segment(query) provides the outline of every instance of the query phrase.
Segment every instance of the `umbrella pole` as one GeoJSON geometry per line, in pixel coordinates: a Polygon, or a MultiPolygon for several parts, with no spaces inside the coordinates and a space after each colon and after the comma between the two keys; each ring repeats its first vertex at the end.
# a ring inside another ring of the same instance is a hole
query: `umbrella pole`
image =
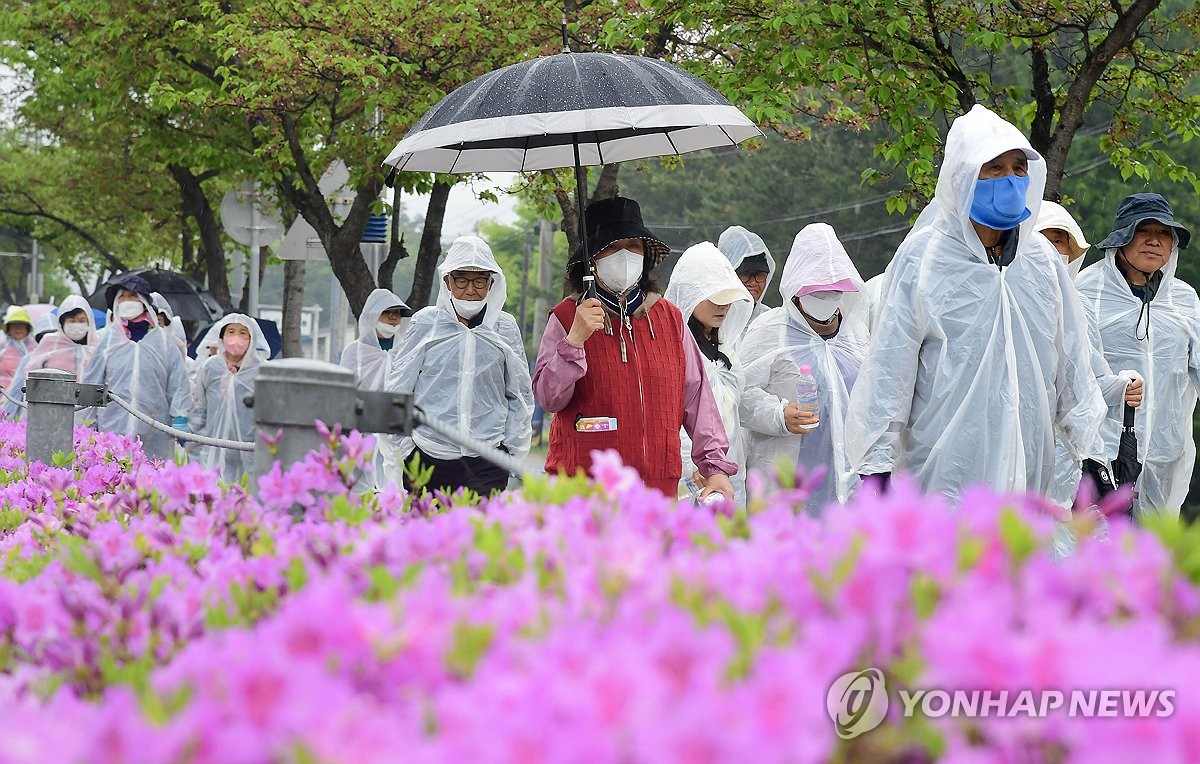
{"type": "Polygon", "coordinates": [[[576,192],[578,209],[577,216],[577,225],[580,243],[583,255],[583,281],[584,289],[582,299],[588,299],[596,296],[595,279],[593,272],[593,264],[588,245],[587,232],[585,220],[585,209],[587,197],[585,170],[581,167],[579,151],[578,135],[573,143],[576,183],[576,192]]]}

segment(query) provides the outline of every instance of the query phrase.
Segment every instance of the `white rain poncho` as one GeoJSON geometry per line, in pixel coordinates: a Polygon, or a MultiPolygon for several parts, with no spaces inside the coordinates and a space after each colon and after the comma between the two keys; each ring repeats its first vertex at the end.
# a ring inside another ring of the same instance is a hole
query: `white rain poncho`
{"type": "MultiPolygon", "coordinates": [[[[768,266],[767,287],[772,281],[777,268],[775,260],[761,237],[741,226],[730,226],[719,237],[717,247],[729,261],[735,271],[747,257],[763,254],[768,266]]],[[[771,309],[760,300],[754,303],[750,318],[751,322],[771,309]]],[[[763,298],[767,295],[764,289],[763,298]]]]}
{"type": "MultiPolygon", "coordinates": [[[[223,347],[218,344],[218,353],[198,363],[196,368],[194,403],[189,424],[192,432],[209,437],[245,442],[255,442],[255,427],[253,411],[244,402],[246,396],[252,394],[259,369],[269,356],[269,347],[257,322],[242,314],[229,314],[212,327],[218,343],[222,329],[232,323],[246,327],[251,336],[250,344],[236,373],[230,369],[223,347]]],[[[254,452],[196,445],[194,452],[204,467],[217,470],[222,480],[236,483],[253,470],[254,452]]]]}
{"type": "Polygon", "coordinates": [[[185,358],[188,358],[188,346],[186,334],[182,321],[175,314],[170,304],[162,294],[153,291],[150,295],[150,303],[154,310],[156,321],[158,312],[166,315],[168,319],[168,326],[159,328],[166,329],[185,358]]]}
{"type": "Polygon", "coordinates": [[[869,353],[852,393],[847,428],[847,445],[853,469],[861,475],[901,471],[913,474],[924,489],[956,496],[970,484],[983,483],[999,490],[1048,492],[1053,477],[1055,429],[1074,456],[1102,458],[1098,430],[1106,409],[1090,363],[1086,320],[1060,257],[1045,238],[1033,232],[1045,184],[1046,164],[1017,129],[979,105],[951,126],[934,199],[921,214],[889,266],[869,353]],[[1002,269],[990,262],[968,216],[979,172],[985,161],[1019,148],[1030,158],[1026,206],[1033,215],[1019,226],[1014,260],[1002,269]]]}
{"type": "Polygon", "coordinates": [[[845,501],[857,486],[857,476],[851,469],[844,445],[844,424],[850,396],[868,346],[867,305],[861,277],[829,224],[810,224],[797,234],[783,270],[779,289],[784,303],[753,323],[738,350],[745,361],[747,387],[742,399],[741,418],[748,431],[748,469],[772,470],[780,460],[786,468],[797,464],[809,469],[823,465],[827,475],[809,500],[809,509],[815,513],[832,501],[845,501]],[[825,340],[814,330],[791,298],[805,287],[832,285],[849,282],[859,291],[843,293],[840,324],[837,334],[825,340]],[[784,408],[796,399],[801,364],[809,366],[819,389],[818,417],[821,423],[805,436],[788,432],[784,422],[784,408]]]}
{"type": "Polygon", "coordinates": [[[866,281],[863,293],[868,305],[868,323],[869,327],[873,328],[879,312],[882,288],[886,278],[886,272],[878,275],[866,281]]]}
{"type": "MultiPolygon", "coordinates": [[[[358,323],[358,337],[346,346],[341,355],[340,365],[355,373],[356,384],[359,389],[381,391],[386,388],[388,374],[402,344],[407,319],[403,320],[394,338],[392,350],[385,350],[381,347],[376,328],[382,313],[393,308],[403,308],[407,313],[408,305],[390,290],[376,288],[367,298],[358,323]]],[[[375,463],[375,481],[377,485],[383,485],[385,465],[392,463],[396,458],[395,446],[389,438],[378,436],[375,463]]]]}
{"type": "MultiPolygon", "coordinates": [[[[528,362],[516,320],[502,309],[507,295],[506,279],[487,244],[479,237],[467,236],[455,240],[438,270],[440,287],[436,305],[423,308],[412,317],[388,377],[387,390],[414,395],[414,406],[445,425],[465,431],[481,441],[505,448],[519,460],[528,454],[532,433],[531,419],[534,405],[528,362]],[[488,271],[493,277],[480,324],[470,329],[458,320],[444,276],[459,269],[488,271]]],[[[411,454],[413,443],[429,456],[444,460],[478,455],[423,426],[417,426],[411,438],[395,439],[400,460],[411,454]]],[[[399,484],[402,466],[397,462],[388,465],[387,477],[399,484]]]]}
{"type": "MultiPolygon", "coordinates": [[[[1192,418],[1200,385],[1200,305],[1195,289],[1175,277],[1179,254],[1176,243],[1162,272],[1162,281],[1153,300],[1149,304],[1149,339],[1137,340],[1137,326],[1143,302],[1132,293],[1115,260],[1116,249],[1105,249],[1103,260],[1085,269],[1076,283],[1097,344],[1112,370],[1134,370],[1144,379],[1144,399],[1135,416],[1138,453],[1143,469],[1137,485],[1139,493],[1136,510],[1139,514],[1155,509],[1177,515],[1187,495],[1195,458],[1195,447],[1192,437],[1192,418]]],[[[1101,427],[1108,459],[1116,458],[1124,409],[1119,396],[1101,427]]]]}
{"type": "MultiPolygon", "coordinates": [[[[97,344],[86,370],[83,381],[88,384],[105,385],[139,411],[164,424],[170,424],[173,417],[185,417],[189,415],[190,393],[186,367],[174,339],[167,330],[158,329],[149,303],[143,295],[143,304],[150,313],[151,327],[140,341],[135,342],[124,332],[124,321],[114,316],[100,333],[97,344]]],[[[94,410],[98,430],[135,436],[140,439],[147,457],[170,462],[174,454],[174,442],[171,437],[138,420],[114,402],[94,410]]]]}
{"type": "MultiPolygon", "coordinates": [[[[73,295],[66,298],[58,309],[58,315],[51,319],[55,328],[60,328],[62,317],[76,310],[82,310],[88,322],[88,332],[82,344],[72,340],[60,331],[53,331],[45,335],[33,350],[24,357],[13,380],[9,393],[15,400],[24,400],[23,390],[28,372],[33,370],[52,369],[75,372],[77,381],[82,381],[87,363],[98,341],[98,334],[95,324],[95,318],[91,307],[83,297],[73,295]]],[[[4,409],[6,415],[13,419],[23,418],[24,411],[6,398],[4,409]]]]}
{"type": "MultiPolygon", "coordinates": [[[[727,258],[711,242],[704,242],[686,249],[673,269],[664,297],[680,309],[685,320],[689,320],[697,306],[704,300],[730,305],[724,322],[718,330],[718,348],[730,361],[729,367],[721,360],[705,359],[709,383],[729,441],[726,457],[738,465],[738,473],[731,477],[737,504],[744,507],[746,497],[745,488],[746,456],[744,439],[741,433],[739,407],[745,383],[742,365],[735,350],[735,344],[749,322],[754,303],[750,294],[741,282],[727,258]]],[[[689,477],[697,470],[691,458],[692,442],[685,430],[681,427],[681,448],[684,477],[689,477]]],[[[680,495],[686,495],[685,488],[680,495]]]]}

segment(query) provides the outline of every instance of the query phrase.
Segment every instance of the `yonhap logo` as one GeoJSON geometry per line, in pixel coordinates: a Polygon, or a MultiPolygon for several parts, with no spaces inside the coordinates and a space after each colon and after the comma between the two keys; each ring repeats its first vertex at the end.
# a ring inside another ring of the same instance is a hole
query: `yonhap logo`
{"type": "Polygon", "coordinates": [[[868,668],[860,671],[845,673],[833,682],[827,694],[827,709],[840,738],[851,739],[876,728],[886,716],[889,702],[883,674],[877,668],[868,668]]]}

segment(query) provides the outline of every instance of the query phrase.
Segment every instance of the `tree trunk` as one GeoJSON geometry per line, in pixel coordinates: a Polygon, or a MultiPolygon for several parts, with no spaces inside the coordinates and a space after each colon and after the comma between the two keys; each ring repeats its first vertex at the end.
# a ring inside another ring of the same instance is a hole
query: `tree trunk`
{"type": "MultiPolygon", "coordinates": [[[[568,240],[568,253],[574,253],[579,249],[580,241],[578,222],[578,211],[574,193],[558,185],[553,192],[562,214],[561,228],[568,240]]],[[[617,178],[621,163],[611,163],[603,166],[595,186],[589,198],[589,204],[598,201],[615,197],[618,193],[617,178]]],[[[553,177],[557,177],[550,171],[546,171],[553,177]]]]}
{"type": "Polygon", "coordinates": [[[1107,67],[1119,52],[1128,47],[1136,37],[1141,24],[1160,5],[1162,0],[1136,0],[1119,13],[1107,36],[1092,48],[1080,66],[1076,77],[1070,84],[1062,107],[1059,112],[1058,123],[1046,152],[1047,174],[1045,198],[1055,199],[1061,197],[1061,185],[1067,158],[1076,133],[1082,125],[1086,108],[1097,83],[1107,67]]]}
{"type": "Polygon", "coordinates": [[[387,256],[380,264],[377,279],[379,288],[393,291],[394,272],[399,261],[409,256],[402,236],[397,240],[392,242],[387,256]]]}
{"type": "Polygon", "coordinates": [[[436,266],[441,253],[441,239],[446,207],[451,185],[435,180],[430,196],[416,262],[412,288],[406,302],[414,312],[430,304],[436,266]]]}
{"type": "Polygon", "coordinates": [[[224,248],[221,237],[222,228],[202,188],[202,179],[181,165],[171,164],[169,169],[180,190],[183,207],[189,216],[196,221],[207,275],[208,290],[226,311],[233,307],[229,289],[224,248]]]}
{"type": "Polygon", "coordinates": [[[306,260],[286,260],[284,266],[284,278],[282,304],[282,357],[289,358],[304,356],[301,334],[301,322],[304,304],[304,285],[306,266],[306,260]]]}

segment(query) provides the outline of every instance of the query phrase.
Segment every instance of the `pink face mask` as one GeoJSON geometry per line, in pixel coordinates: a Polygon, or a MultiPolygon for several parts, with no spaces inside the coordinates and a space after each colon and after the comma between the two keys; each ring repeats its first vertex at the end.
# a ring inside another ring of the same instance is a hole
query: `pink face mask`
{"type": "Polygon", "coordinates": [[[229,335],[221,339],[225,352],[234,357],[242,356],[247,351],[249,344],[249,339],[244,337],[229,335]]]}

